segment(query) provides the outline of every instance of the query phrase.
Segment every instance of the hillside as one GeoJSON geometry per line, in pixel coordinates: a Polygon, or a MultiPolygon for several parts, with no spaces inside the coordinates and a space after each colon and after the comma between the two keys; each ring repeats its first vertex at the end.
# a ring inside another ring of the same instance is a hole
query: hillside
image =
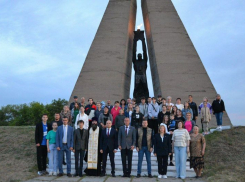
{"type": "MultiPolygon", "coordinates": [[[[245,182],[245,175],[244,171],[245,165],[245,127],[239,127],[235,128],[221,132],[216,132],[210,135],[206,136],[207,144],[207,148],[205,156],[205,167],[203,180],[207,179],[207,181],[216,182],[245,182]]],[[[0,127],[0,173],[1,177],[0,181],[6,182],[7,181],[24,181],[28,179],[33,178],[37,176],[36,153],[34,138],[34,127],[0,127]]]]}
{"type": "Polygon", "coordinates": [[[245,141],[245,127],[239,127],[221,132],[215,132],[212,134],[205,137],[207,141],[207,148],[205,156],[205,166],[204,175],[209,181],[216,182],[244,182],[245,180],[245,141]]]}
{"type": "Polygon", "coordinates": [[[0,127],[0,177],[1,175],[0,181],[6,182],[7,181],[21,181],[32,178],[36,176],[37,167],[36,162],[36,150],[34,138],[34,134],[35,128],[33,127],[0,127]]]}

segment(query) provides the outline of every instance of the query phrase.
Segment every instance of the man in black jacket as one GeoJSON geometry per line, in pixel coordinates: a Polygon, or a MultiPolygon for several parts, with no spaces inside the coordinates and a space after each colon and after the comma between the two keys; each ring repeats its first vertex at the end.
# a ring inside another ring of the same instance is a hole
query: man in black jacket
{"type": "Polygon", "coordinates": [[[78,97],[76,96],[72,97],[74,98],[74,102],[71,103],[69,108],[70,110],[71,111],[74,107],[76,102],[77,103],[78,103],[80,109],[81,105],[82,104],[78,102],[78,97]]]}
{"type": "Polygon", "coordinates": [[[196,122],[198,115],[198,108],[196,103],[194,102],[193,101],[193,96],[191,95],[188,96],[188,101],[189,105],[193,112],[193,120],[196,122]]]}
{"type": "Polygon", "coordinates": [[[225,112],[225,107],[224,102],[221,98],[220,94],[217,94],[216,96],[216,100],[214,100],[212,104],[213,114],[215,114],[216,118],[217,124],[218,127],[215,129],[222,131],[222,120],[223,112],[225,112]]]}
{"type": "Polygon", "coordinates": [[[117,153],[118,143],[118,135],[115,129],[111,127],[112,125],[112,121],[108,120],[106,123],[106,127],[102,132],[101,138],[100,141],[100,147],[101,145],[100,151],[103,155],[103,161],[102,172],[101,176],[105,176],[106,172],[106,166],[107,158],[108,154],[109,154],[111,165],[111,171],[112,177],[115,177],[115,164],[114,159],[116,151],[117,153]]]}
{"type": "Polygon", "coordinates": [[[74,131],[74,140],[73,138],[74,144],[74,148],[73,152],[75,153],[75,168],[76,172],[75,172],[74,176],[77,176],[82,177],[83,161],[85,153],[86,150],[87,152],[88,146],[88,130],[87,130],[83,128],[84,124],[84,122],[83,120],[79,120],[78,122],[79,128],[74,131]],[[78,163],[80,157],[80,167],[78,170],[78,163]]]}
{"type": "Polygon", "coordinates": [[[37,124],[36,126],[35,133],[35,139],[37,151],[37,157],[38,171],[38,175],[43,175],[47,174],[46,170],[46,166],[47,150],[47,143],[46,136],[48,132],[48,131],[52,130],[52,126],[48,123],[47,122],[48,118],[47,114],[43,114],[42,118],[42,122],[37,124]]]}

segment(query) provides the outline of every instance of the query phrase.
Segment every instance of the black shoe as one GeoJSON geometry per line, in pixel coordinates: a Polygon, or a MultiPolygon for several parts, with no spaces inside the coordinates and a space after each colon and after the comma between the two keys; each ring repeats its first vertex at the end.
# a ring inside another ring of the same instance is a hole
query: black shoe
{"type": "Polygon", "coordinates": [[[73,175],[74,177],[78,176],[78,173],[76,173],[73,175]]]}
{"type": "Polygon", "coordinates": [[[112,177],[116,177],[114,172],[112,175],[112,177]]]}
{"type": "Polygon", "coordinates": [[[127,177],[131,178],[131,175],[129,174],[128,173],[127,177]]]}
{"type": "Polygon", "coordinates": [[[100,177],[101,175],[101,177],[105,176],[105,173],[101,173],[100,177]]]}
{"type": "Polygon", "coordinates": [[[66,162],[63,162],[63,165],[66,165],[66,162]]]}
{"type": "Polygon", "coordinates": [[[173,162],[171,162],[170,161],[169,166],[174,166],[173,162]]]}
{"type": "Polygon", "coordinates": [[[80,173],[79,177],[83,177],[82,173],[81,175],[80,173]]]}
{"type": "Polygon", "coordinates": [[[60,173],[56,176],[60,177],[63,176],[63,173],[60,173]]]}
{"type": "Polygon", "coordinates": [[[68,177],[72,177],[72,176],[69,172],[67,175],[68,177]]]}
{"type": "Polygon", "coordinates": [[[150,178],[154,177],[150,174],[148,174],[148,177],[150,178]]]}
{"type": "Polygon", "coordinates": [[[123,177],[127,177],[127,174],[123,174],[122,178],[123,177]]]}
{"type": "Polygon", "coordinates": [[[139,178],[142,176],[139,174],[138,173],[136,177],[139,178]]]}

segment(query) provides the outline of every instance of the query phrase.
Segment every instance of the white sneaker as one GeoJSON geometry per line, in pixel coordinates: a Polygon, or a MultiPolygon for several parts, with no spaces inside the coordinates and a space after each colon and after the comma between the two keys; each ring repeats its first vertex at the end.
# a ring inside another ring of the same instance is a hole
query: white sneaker
{"type": "Polygon", "coordinates": [[[37,175],[38,174],[40,176],[44,175],[43,174],[42,171],[38,171],[37,175]]]}
{"type": "Polygon", "coordinates": [[[55,176],[57,176],[57,173],[55,172],[52,174],[55,176]]]}
{"type": "Polygon", "coordinates": [[[53,173],[54,172],[49,172],[49,175],[52,175],[53,173]]]}
{"type": "Polygon", "coordinates": [[[220,126],[219,126],[215,129],[218,130],[220,129],[220,126]]]}
{"type": "Polygon", "coordinates": [[[162,179],[162,175],[158,175],[159,180],[161,177],[162,179]]]}
{"type": "Polygon", "coordinates": [[[163,178],[166,179],[167,179],[167,175],[163,175],[163,178]]]}

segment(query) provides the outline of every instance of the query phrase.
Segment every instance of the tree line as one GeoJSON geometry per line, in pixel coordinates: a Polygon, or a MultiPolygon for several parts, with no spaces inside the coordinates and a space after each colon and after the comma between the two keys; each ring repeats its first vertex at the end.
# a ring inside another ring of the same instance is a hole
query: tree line
{"type": "Polygon", "coordinates": [[[56,112],[60,113],[63,108],[63,106],[68,104],[68,101],[64,99],[60,99],[56,100],[55,99],[49,104],[43,104],[39,102],[35,102],[35,101],[28,104],[10,105],[2,106],[0,110],[0,126],[31,126],[36,124],[41,121],[42,114],[46,113],[48,116],[50,122],[54,120],[54,115],[56,112]]]}

